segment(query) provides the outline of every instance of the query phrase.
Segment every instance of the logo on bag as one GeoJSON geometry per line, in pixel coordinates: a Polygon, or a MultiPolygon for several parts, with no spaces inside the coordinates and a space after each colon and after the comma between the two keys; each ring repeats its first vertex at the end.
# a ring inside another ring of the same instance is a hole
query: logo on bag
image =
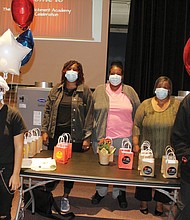
{"type": "Polygon", "coordinates": [[[145,166],[143,169],[144,174],[148,175],[152,173],[152,168],[149,166],[145,166]]]}
{"type": "Polygon", "coordinates": [[[63,153],[61,151],[57,151],[56,154],[56,158],[61,159],[63,157],[63,153]]]}
{"type": "Polygon", "coordinates": [[[129,156],[124,156],[122,159],[122,163],[127,164],[128,164],[132,161],[131,160],[129,156]]]}
{"type": "Polygon", "coordinates": [[[176,173],[176,168],[174,167],[169,167],[167,170],[167,174],[171,176],[175,175],[176,173]]]}

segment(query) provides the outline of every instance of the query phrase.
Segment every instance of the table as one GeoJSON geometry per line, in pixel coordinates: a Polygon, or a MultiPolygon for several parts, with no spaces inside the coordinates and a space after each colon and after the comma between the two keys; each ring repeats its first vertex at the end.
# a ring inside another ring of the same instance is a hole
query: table
{"type": "MultiPolygon", "coordinates": [[[[57,163],[57,169],[54,171],[36,171],[29,169],[22,169],[20,174],[21,180],[20,197],[16,215],[16,220],[20,217],[23,193],[27,191],[31,191],[31,189],[48,182],[55,180],[64,180],[80,182],[93,183],[108,184],[115,185],[134,186],[149,187],[158,189],[164,193],[171,198],[173,202],[170,207],[168,218],[169,220],[173,212],[173,207],[177,200],[178,191],[180,188],[180,182],[179,178],[171,179],[167,179],[163,178],[160,172],[161,160],[156,160],[155,167],[155,177],[144,177],[139,175],[139,171],[137,169],[137,157],[134,158],[134,164],[132,170],[120,169],[118,167],[117,160],[117,156],[114,157],[114,162],[111,162],[108,166],[100,165],[98,161],[98,155],[94,154],[91,148],[89,151],[82,153],[74,152],[69,160],[67,164],[63,164],[57,163]],[[29,180],[29,188],[24,190],[22,186],[24,178],[29,180]],[[32,179],[36,179],[40,181],[35,184],[36,185],[32,185],[32,179]],[[172,195],[163,189],[172,189],[173,193],[172,195]]],[[[45,150],[35,156],[41,158],[48,157],[52,157],[53,151],[45,150]]],[[[34,212],[34,206],[32,211],[34,212]]]]}

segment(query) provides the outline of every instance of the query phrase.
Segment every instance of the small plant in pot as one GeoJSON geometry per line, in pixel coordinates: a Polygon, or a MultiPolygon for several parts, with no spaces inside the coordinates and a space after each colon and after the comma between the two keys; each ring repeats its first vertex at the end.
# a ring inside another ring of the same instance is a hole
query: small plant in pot
{"type": "Polygon", "coordinates": [[[113,154],[115,151],[117,149],[112,146],[112,139],[110,138],[103,138],[98,142],[98,146],[97,151],[99,155],[99,160],[100,164],[104,165],[108,165],[110,161],[113,161],[113,154]]]}

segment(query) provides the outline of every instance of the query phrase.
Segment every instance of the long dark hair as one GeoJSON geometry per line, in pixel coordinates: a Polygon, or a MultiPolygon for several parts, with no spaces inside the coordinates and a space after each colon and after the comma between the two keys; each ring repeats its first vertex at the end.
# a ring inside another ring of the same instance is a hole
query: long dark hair
{"type": "Polygon", "coordinates": [[[62,72],[61,83],[64,83],[66,79],[65,77],[66,71],[70,69],[70,68],[73,64],[77,64],[78,78],[76,82],[77,85],[79,85],[83,83],[84,81],[84,76],[83,69],[81,63],[77,62],[79,61],[73,60],[69,60],[71,61],[66,62],[63,67],[62,72]]]}

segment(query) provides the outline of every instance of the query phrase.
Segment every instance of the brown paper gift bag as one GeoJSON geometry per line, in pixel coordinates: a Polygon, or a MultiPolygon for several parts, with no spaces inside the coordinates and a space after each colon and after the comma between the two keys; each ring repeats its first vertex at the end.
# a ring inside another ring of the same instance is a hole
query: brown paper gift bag
{"type": "Polygon", "coordinates": [[[165,161],[163,176],[165,178],[177,178],[178,168],[178,160],[176,160],[176,156],[175,156],[174,152],[169,152],[167,155],[167,157],[165,161]]]}
{"type": "Polygon", "coordinates": [[[27,134],[27,143],[29,144],[29,148],[28,157],[32,157],[37,154],[37,144],[35,136],[33,135],[33,131],[31,130],[29,130],[27,134]]]}
{"type": "Polygon", "coordinates": [[[29,156],[29,145],[27,141],[27,137],[28,133],[27,131],[24,135],[24,150],[23,148],[24,151],[23,156],[24,158],[28,158],[29,156]]]}
{"type": "Polygon", "coordinates": [[[151,157],[149,158],[153,157],[153,154],[151,150],[150,152],[150,146],[151,146],[149,141],[146,140],[142,143],[140,152],[138,158],[138,170],[141,170],[141,164],[142,158],[147,157],[151,157]]]}
{"type": "Polygon", "coordinates": [[[163,173],[165,168],[165,161],[169,152],[174,152],[174,150],[169,144],[168,147],[167,145],[165,149],[165,153],[162,157],[161,168],[161,173],[163,173]]]}
{"type": "Polygon", "coordinates": [[[154,158],[142,158],[141,165],[140,175],[143,176],[149,176],[153,177],[154,175],[155,166],[155,162],[154,158]]]}

